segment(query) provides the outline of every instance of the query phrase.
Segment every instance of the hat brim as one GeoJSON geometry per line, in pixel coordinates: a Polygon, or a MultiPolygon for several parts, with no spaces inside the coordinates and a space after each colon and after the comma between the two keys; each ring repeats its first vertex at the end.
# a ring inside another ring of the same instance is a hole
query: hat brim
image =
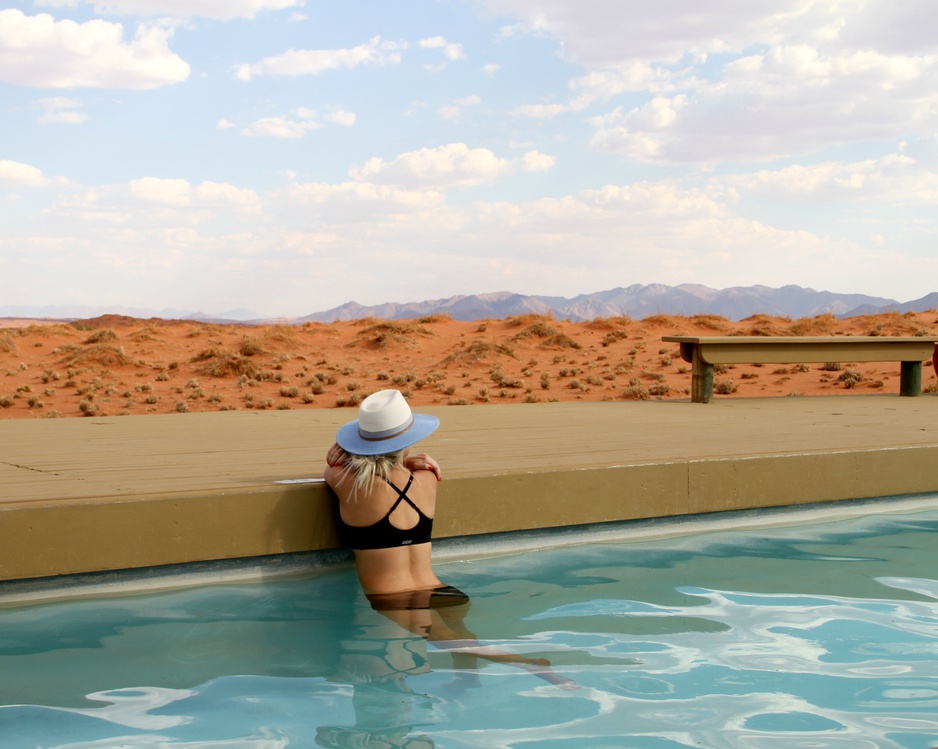
{"type": "Polygon", "coordinates": [[[413,414],[414,424],[405,432],[395,437],[379,441],[367,440],[361,437],[359,431],[359,421],[355,420],[348,423],[339,428],[336,435],[336,442],[346,452],[357,455],[379,455],[398,452],[420,441],[434,432],[438,427],[440,422],[437,417],[425,414],[413,414]]]}

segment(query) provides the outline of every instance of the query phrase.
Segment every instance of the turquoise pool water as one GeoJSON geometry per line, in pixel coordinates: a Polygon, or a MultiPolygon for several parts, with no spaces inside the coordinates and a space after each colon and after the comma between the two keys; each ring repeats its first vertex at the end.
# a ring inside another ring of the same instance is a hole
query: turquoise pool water
{"type": "Polygon", "coordinates": [[[0,609],[0,745],[6,749],[177,749],[279,749],[289,747],[474,747],[675,749],[681,747],[760,749],[822,747],[931,749],[938,746],[938,511],[916,511],[786,527],[717,530],[668,538],[593,543],[440,563],[437,572],[473,598],[460,642],[427,642],[366,605],[349,569],[316,573],[302,579],[213,585],[156,593],[82,599],[0,609]],[[550,670],[504,662],[505,656],[550,659],[550,670]]]}

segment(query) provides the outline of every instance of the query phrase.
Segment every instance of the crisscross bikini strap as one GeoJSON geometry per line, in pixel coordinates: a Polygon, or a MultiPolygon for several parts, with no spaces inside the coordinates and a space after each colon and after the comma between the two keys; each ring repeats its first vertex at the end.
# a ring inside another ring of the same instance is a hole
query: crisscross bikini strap
{"type": "Polygon", "coordinates": [[[399,488],[389,480],[386,482],[398,493],[398,498],[392,507],[388,514],[392,513],[395,510],[402,500],[406,501],[409,505],[415,509],[418,509],[412,500],[406,495],[414,479],[413,473],[411,473],[407,483],[403,490],[399,488]]]}

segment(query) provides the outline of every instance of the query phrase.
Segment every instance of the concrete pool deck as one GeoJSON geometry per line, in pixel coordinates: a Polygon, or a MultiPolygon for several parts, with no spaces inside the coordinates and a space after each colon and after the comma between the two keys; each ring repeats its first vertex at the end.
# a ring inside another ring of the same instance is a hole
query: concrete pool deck
{"type": "MultiPolygon", "coordinates": [[[[916,398],[885,394],[820,397],[725,398],[703,405],[680,401],[516,404],[418,409],[441,417],[442,427],[421,446],[444,466],[435,532],[441,538],[938,491],[938,397],[930,393],[916,398]]],[[[319,477],[336,428],[357,415],[353,409],[239,412],[0,421],[0,581],[330,549],[336,546],[331,495],[323,484],[302,481],[319,477]]]]}

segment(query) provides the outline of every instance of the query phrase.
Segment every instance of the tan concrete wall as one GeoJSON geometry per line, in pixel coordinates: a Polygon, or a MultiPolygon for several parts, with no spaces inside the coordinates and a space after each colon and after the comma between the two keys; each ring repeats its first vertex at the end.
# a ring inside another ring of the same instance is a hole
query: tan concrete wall
{"type": "MultiPolygon", "coordinates": [[[[895,398],[755,399],[749,404],[573,404],[573,408],[491,407],[438,410],[445,427],[426,447],[445,465],[435,528],[437,538],[679,515],[938,491],[938,398],[903,399],[895,398]]],[[[276,485],[276,479],[313,476],[322,469],[311,456],[325,450],[337,425],[353,414],[346,411],[315,417],[287,412],[281,419],[198,419],[196,414],[155,423],[149,417],[53,426],[0,424],[0,436],[7,448],[0,472],[0,579],[7,580],[334,548],[334,501],[324,484],[276,485]]]]}

